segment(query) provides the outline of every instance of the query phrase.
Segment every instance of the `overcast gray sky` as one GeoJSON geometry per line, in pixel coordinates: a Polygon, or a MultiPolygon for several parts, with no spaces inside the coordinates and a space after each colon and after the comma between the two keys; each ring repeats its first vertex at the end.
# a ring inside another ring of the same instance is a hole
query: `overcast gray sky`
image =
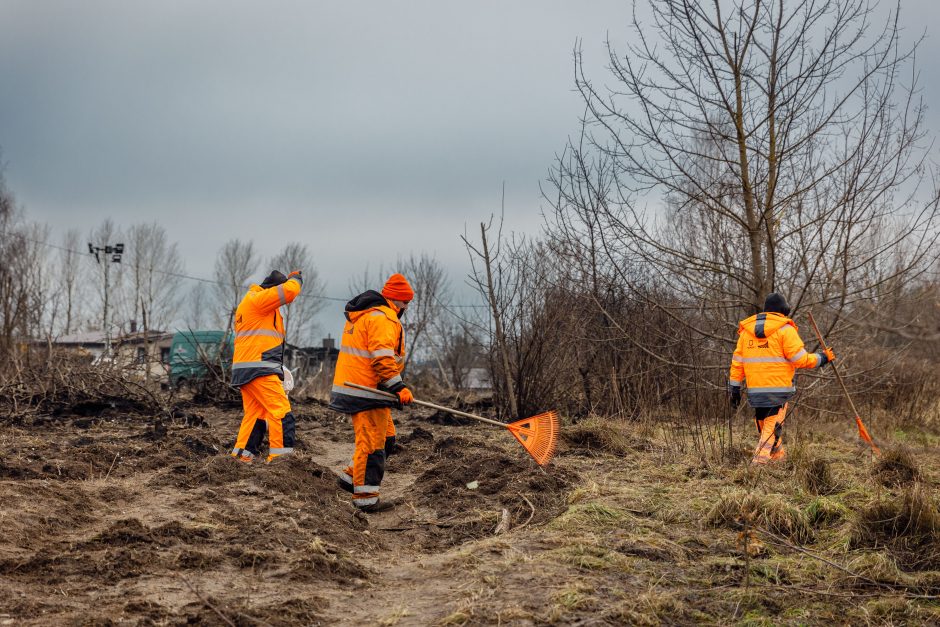
{"type": "MultiPolygon", "coordinates": [[[[468,266],[458,236],[499,208],[501,183],[506,180],[508,225],[518,230],[537,230],[542,205],[538,186],[568,136],[577,132],[582,103],[573,91],[572,48],[580,37],[594,78],[604,78],[604,39],[625,40],[631,2],[476,1],[466,2],[161,1],[157,2],[0,0],[0,139],[7,183],[32,219],[52,224],[55,237],[73,226],[85,230],[110,216],[123,226],[154,219],[181,245],[189,274],[210,277],[216,250],[230,237],[251,238],[266,258],[291,239],[310,244],[330,295],[347,296],[349,278],[415,250],[437,254],[459,284],[468,266]]],[[[911,41],[940,20],[940,1],[904,0],[902,17],[911,41]]],[[[927,102],[937,94],[938,39],[929,31],[919,57],[927,102]]],[[[928,122],[937,130],[937,111],[930,109],[928,122]]]]}

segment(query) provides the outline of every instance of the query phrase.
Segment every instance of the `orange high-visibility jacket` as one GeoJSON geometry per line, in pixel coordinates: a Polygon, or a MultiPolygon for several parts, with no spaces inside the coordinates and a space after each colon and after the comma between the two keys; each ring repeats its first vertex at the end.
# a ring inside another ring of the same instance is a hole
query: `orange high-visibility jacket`
{"type": "Polygon", "coordinates": [[[347,302],[345,314],[347,321],[344,326],[331,395],[330,409],[344,413],[351,414],[382,407],[397,406],[397,401],[369,392],[345,386],[346,381],[361,385],[395,392],[404,387],[401,375],[404,366],[405,344],[403,328],[395,311],[381,294],[370,290],[347,302]]]}
{"type": "Polygon", "coordinates": [[[785,404],[795,393],[795,369],[800,368],[814,368],[826,364],[826,357],[820,353],[807,353],[794,322],[789,318],[779,313],[759,313],[741,321],[739,325],[739,338],[731,361],[729,386],[740,387],[746,381],[749,404],[753,407],[773,407],[785,404]]]}
{"type": "Polygon", "coordinates": [[[235,311],[235,338],[232,371],[232,385],[237,387],[245,384],[258,377],[274,374],[283,379],[283,347],[285,336],[283,321],[279,308],[293,301],[302,290],[302,279],[300,275],[291,273],[285,283],[269,288],[263,288],[252,284],[235,311]]]}

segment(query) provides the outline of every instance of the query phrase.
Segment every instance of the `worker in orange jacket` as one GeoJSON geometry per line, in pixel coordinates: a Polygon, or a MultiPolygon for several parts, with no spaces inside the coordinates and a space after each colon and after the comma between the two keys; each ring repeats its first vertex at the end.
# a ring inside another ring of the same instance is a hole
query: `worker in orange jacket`
{"type": "Polygon", "coordinates": [[[339,476],[339,486],[352,493],[352,504],[364,512],[379,512],[394,506],[394,501],[380,500],[379,493],[388,454],[394,446],[395,432],[391,417],[391,407],[410,404],[414,397],[402,379],[405,354],[405,342],[401,319],[415,293],[402,274],[392,274],[380,292],[369,290],[350,300],[345,307],[346,320],[336,366],[330,408],[341,413],[350,414],[355,436],[355,447],[352,462],[339,476]],[[398,402],[385,396],[345,386],[345,381],[394,393],[398,398],[398,402]]]}
{"type": "Polygon", "coordinates": [[[240,389],[243,401],[244,415],[231,455],[240,461],[250,463],[257,457],[266,429],[269,435],[269,454],[265,461],[269,462],[278,457],[292,452],[295,442],[295,420],[282,382],[284,377],[283,362],[285,331],[280,308],[292,302],[301,292],[303,279],[300,271],[291,272],[286,278],[280,271],[273,271],[261,284],[252,284],[235,311],[235,338],[232,371],[232,385],[240,389]]]}
{"type": "Polygon", "coordinates": [[[834,353],[826,347],[822,353],[808,353],[799,335],[796,324],[789,318],[790,308],[785,298],[778,293],[770,293],[765,300],[764,311],[741,321],[739,325],[737,345],[733,355],[730,369],[729,394],[731,405],[736,408],[740,403],[745,380],[748,391],[748,402],[755,411],[755,420],[760,440],[752,463],[760,464],[785,459],[785,453],[782,440],[782,430],[788,402],[796,390],[795,371],[799,368],[819,368],[836,359],[834,353]]]}

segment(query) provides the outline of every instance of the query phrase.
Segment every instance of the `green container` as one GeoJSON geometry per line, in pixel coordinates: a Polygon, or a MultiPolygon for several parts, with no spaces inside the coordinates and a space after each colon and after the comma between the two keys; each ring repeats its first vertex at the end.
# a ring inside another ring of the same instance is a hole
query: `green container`
{"type": "Polygon", "coordinates": [[[181,331],[174,334],[170,352],[170,384],[176,388],[197,383],[207,376],[210,367],[214,369],[219,368],[228,376],[231,366],[234,349],[234,337],[231,332],[216,330],[202,330],[200,331],[181,331]]]}

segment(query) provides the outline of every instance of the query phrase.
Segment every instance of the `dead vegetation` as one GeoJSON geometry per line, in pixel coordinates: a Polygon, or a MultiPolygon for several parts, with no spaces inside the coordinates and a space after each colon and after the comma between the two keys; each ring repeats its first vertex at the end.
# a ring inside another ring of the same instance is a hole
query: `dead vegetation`
{"type": "Polygon", "coordinates": [[[800,544],[808,543],[814,539],[814,532],[806,513],[797,507],[781,494],[765,494],[736,490],[722,493],[715,504],[705,517],[705,524],[713,527],[722,526],[737,530],[756,525],[800,544]]]}
{"type": "Polygon", "coordinates": [[[385,484],[401,493],[403,504],[382,518],[358,516],[335,486],[332,473],[352,450],[350,425],[317,403],[298,404],[298,453],[269,466],[236,464],[226,454],[241,415],[237,410],[186,402],[169,411],[146,412],[111,410],[88,416],[67,405],[57,417],[33,409],[28,420],[1,418],[0,498],[4,500],[5,541],[0,546],[0,619],[40,616],[55,622],[93,622],[115,617],[138,622],[234,624],[360,623],[403,624],[557,623],[646,624],[775,620],[786,610],[801,622],[868,620],[926,622],[939,617],[929,598],[940,593],[935,464],[935,454],[907,449],[907,463],[889,456],[883,467],[916,468],[916,483],[882,482],[880,464],[870,471],[849,445],[806,450],[793,442],[790,463],[755,474],[742,458],[703,457],[696,430],[595,417],[563,428],[564,449],[550,467],[538,468],[512,439],[475,425],[441,424],[418,415],[396,413],[401,451],[390,458],[385,484]],[[349,605],[349,594],[368,593],[380,615],[349,605]],[[774,587],[774,596],[757,594],[762,587],[774,587]],[[840,596],[826,596],[837,581],[840,596]]]}
{"type": "Polygon", "coordinates": [[[872,475],[883,485],[889,487],[902,487],[912,485],[920,476],[918,465],[910,451],[902,447],[894,447],[884,452],[876,461],[872,469],[872,475]]]}
{"type": "Polygon", "coordinates": [[[854,546],[876,549],[886,548],[901,568],[905,570],[940,570],[940,510],[935,495],[930,493],[922,486],[913,486],[904,490],[901,494],[872,502],[861,509],[853,527],[852,542],[854,546]]]}

